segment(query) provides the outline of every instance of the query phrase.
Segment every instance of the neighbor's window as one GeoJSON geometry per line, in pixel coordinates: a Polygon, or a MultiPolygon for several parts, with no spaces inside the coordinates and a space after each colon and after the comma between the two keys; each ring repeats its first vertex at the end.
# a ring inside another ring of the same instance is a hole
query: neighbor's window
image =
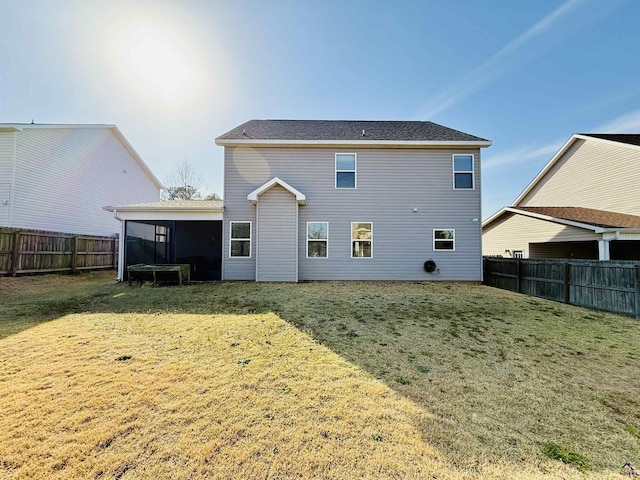
{"type": "Polygon", "coordinates": [[[473,159],[473,155],[466,154],[464,155],[453,155],[453,175],[454,189],[474,189],[473,159]]]}
{"type": "Polygon", "coordinates": [[[362,222],[351,222],[351,228],[352,258],[368,258],[372,257],[373,226],[373,224],[369,222],[366,223],[362,222]]]}
{"type": "Polygon", "coordinates": [[[455,250],[455,230],[451,229],[433,229],[433,250],[455,250]]]}
{"type": "Polygon", "coordinates": [[[326,258],[328,255],[328,222],[307,222],[307,258],[326,258]]]}
{"type": "Polygon", "coordinates": [[[335,170],[336,174],[335,185],[336,188],[341,188],[356,189],[356,153],[337,153],[335,156],[335,170]]]}
{"type": "Polygon", "coordinates": [[[246,222],[232,221],[230,224],[230,257],[251,257],[251,222],[246,222]]]}

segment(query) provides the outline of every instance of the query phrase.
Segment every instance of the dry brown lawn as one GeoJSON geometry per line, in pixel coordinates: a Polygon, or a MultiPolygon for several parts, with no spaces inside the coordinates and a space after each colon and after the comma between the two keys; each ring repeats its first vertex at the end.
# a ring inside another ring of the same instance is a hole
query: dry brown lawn
{"type": "Polygon", "coordinates": [[[138,288],[113,283],[113,271],[79,276],[0,277],[0,478],[436,478],[440,479],[619,478],[622,463],[640,464],[640,323],[633,319],[558,304],[477,285],[417,282],[335,282],[288,284],[223,283],[138,288]],[[542,451],[551,441],[582,457],[588,466],[583,469],[547,457],[542,451]]]}

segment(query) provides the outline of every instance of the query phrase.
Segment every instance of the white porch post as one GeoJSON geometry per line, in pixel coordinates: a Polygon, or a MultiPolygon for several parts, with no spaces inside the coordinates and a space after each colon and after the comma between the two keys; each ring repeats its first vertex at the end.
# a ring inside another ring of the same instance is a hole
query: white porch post
{"type": "Polygon", "coordinates": [[[600,261],[606,260],[606,261],[610,260],[610,253],[609,248],[610,242],[606,240],[598,240],[599,254],[599,260],[602,260],[600,261]]]}

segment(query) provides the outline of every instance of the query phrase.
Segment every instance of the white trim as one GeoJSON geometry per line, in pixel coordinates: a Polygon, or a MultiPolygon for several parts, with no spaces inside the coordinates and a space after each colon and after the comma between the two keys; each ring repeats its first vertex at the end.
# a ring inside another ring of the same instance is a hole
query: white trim
{"type": "Polygon", "coordinates": [[[440,147],[450,146],[457,147],[477,147],[482,148],[491,146],[492,141],[414,141],[392,140],[316,140],[258,139],[227,139],[217,138],[215,141],[216,145],[221,146],[254,145],[254,146],[263,145],[301,145],[312,146],[316,145],[329,146],[351,146],[355,147],[362,146],[419,146],[423,147],[427,146],[440,147]]]}
{"type": "Polygon", "coordinates": [[[374,238],[374,223],[371,221],[357,221],[351,222],[350,229],[350,254],[352,259],[366,259],[373,258],[374,256],[373,242],[374,238]],[[366,223],[371,225],[371,239],[353,239],[353,225],[361,223],[366,223]],[[353,257],[353,241],[370,241],[370,251],[371,255],[368,257],[353,257]]]}
{"type": "Polygon", "coordinates": [[[337,152],[339,153],[335,153],[334,162],[334,188],[344,190],[353,190],[357,189],[357,153],[353,152],[341,152],[343,153],[337,152]],[[337,165],[337,155],[354,155],[354,170],[338,170],[337,165]],[[340,172],[347,173],[354,172],[354,187],[337,187],[337,174],[340,172]]]}
{"type": "Polygon", "coordinates": [[[259,196],[264,193],[277,184],[295,196],[297,201],[299,205],[306,205],[306,196],[296,189],[277,177],[274,177],[269,181],[259,187],[247,195],[247,200],[257,205],[259,196]]]}
{"type": "Polygon", "coordinates": [[[455,228],[434,228],[432,231],[432,250],[435,252],[449,252],[456,251],[456,237],[455,228]],[[437,241],[452,242],[453,248],[451,249],[437,249],[435,245],[436,244],[435,231],[449,231],[453,232],[453,239],[437,239],[437,241]]]}
{"type": "Polygon", "coordinates": [[[298,235],[299,229],[299,207],[300,206],[296,205],[296,227],[293,233],[294,238],[294,242],[295,248],[294,246],[295,264],[296,264],[295,271],[295,282],[297,283],[299,279],[299,239],[298,235]]]}
{"type": "Polygon", "coordinates": [[[17,165],[17,136],[15,132],[13,134],[13,147],[11,180],[10,185],[9,199],[8,226],[13,226],[14,218],[15,192],[15,188],[17,165]]]}
{"type": "Polygon", "coordinates": [[[229,224],[230,225],[229,230],[229,244],[228,259],[248,259],[252,258],[252,249],[253,245],[252,240],[253,232],[252,221],[243,221],[239,220],[237,221],[230,221],[229,224]],[[249,240],[250,244],[249,245],[249,256],[231,256],[232,250],[231,245],[233,240],[238,241],[244,241],[249,240]],[[232,223],[249,223],[250,227],[250,233],[249,238],[232,238],[232,223]]]}
{"type": "Polygon", "coordinates": [[[457,154],[452,154],[452,185],[454,190],[475,190],[475,155],[472,153],[459,153],[457,154]],[[458,156],[471,156],[472,162],[470,171],[456,171],[455,166],[455,158],[458,156]],[[455,182],[455,177],[456,173],[471,173],[472,183],[471,188],[456,187],[455,182]]]}
{"type": "Polygon", "coordinates": [[[307,221],[306,224],[305,236],[306,250],[306,259],[324,259],[329,258],[329,221],[307,221]],[[327,234],[326,239],[311,239],[311,241],[326,241],[326,257],[310,257],[308,248],[309,244],[308,232],[309,224],[311,223],[322,223],[326,224],[326,230],[327,234]]]}

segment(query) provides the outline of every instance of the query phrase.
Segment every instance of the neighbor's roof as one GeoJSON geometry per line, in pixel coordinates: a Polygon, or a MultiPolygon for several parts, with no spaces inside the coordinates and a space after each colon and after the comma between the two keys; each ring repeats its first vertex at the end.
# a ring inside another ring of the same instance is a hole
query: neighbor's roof
{"type": "Polygon", "coordinates": [[[204,210],[221,211],[223,206],[223,201],[193,200],[170,200],[166,201],[162,201],[113,206],[104,207],[105,210],[112,212],[116,210],[120,212],[129,211],[157,211],[180,210],[204,210]]]}
{"type": "Polygon", "coordinates": [[[241,143],[271,143],[356,144],[425,144],[490,146],[491,141],[428,121],[357,121],[335,120],[251,120],[216,138],[216,143],[220,145],[229,145],[241,143]]]}
{"type": "Polygon", "coordinates": [[[586,133],[580,134],[580,135],[606,140],[633,145],[640,146],[640,134],[608,134],[586,133]]]}
{"type": "Polygon", "coordinates": [[[24,123],[0,123],[0,131],[11,132],[33,129],[97,129],[108,129],[113,131],[113,132],[156,186],[159,189],[164,189],[163,185],[136,151],[116,125],[110,124],[46,124],[24,123]]]}
{"type": "Polygon", "coordinates": [[[618,228],[640,228],[640,216],[625,214],[614,212],[587,208],[579,207],[527,207],[519,206],[514,208],[518,210],[522,210],[556,218],[579,222],[601,227],[618,228]]]}
{"type": "Polygon", "coordinates": [[[619,213],[615,212],[579,207],[546,207],[514,206],[512,207],[505,207],[484,221],[482,225],[483,229],[502,217],[507,213],[516,214],[576,227],[583,228],[599,232],[612,229],[636,229],[640,228],[640,216],[619,213]]]}

